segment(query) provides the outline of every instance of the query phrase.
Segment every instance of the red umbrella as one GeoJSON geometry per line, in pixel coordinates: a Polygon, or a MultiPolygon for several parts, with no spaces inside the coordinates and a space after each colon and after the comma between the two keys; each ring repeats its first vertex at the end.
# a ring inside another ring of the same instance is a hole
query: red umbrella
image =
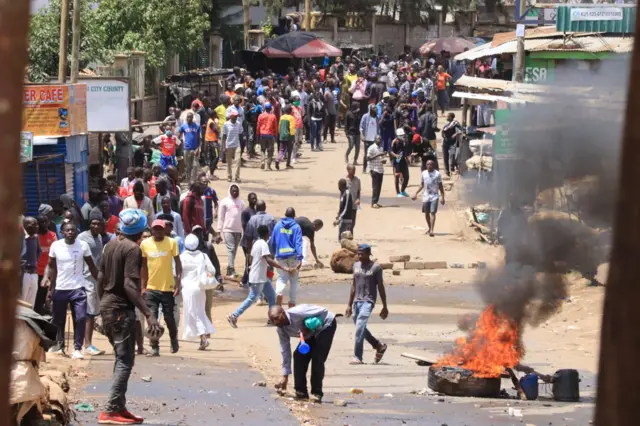
{"type": "Polygon", "coordinates": [[[446,38],[440,38],[429,41],[420,47],[419,51],[421,55],[426,56],[430,53],[439,53],[444,50],[453,54],[458,54],[463,52],[465,48],[470,49],[476,47],[475,43],[466,39],[457,37],[448,37],[446,38]]]}
{"type": "Polygon", "coordinates": [[[264,55],[270,58],[305,58],[331,56],[342,56],[342,50],[334,46],[312,33],[306,32],[293,32],[278,37],[268,42],[267,46],[261,50],[264,55]]]}

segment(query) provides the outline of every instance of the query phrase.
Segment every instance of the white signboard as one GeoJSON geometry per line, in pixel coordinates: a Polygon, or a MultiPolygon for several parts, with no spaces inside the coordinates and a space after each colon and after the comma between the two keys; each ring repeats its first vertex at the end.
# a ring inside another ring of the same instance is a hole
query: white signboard
{"type": "Polygon", "coordinates": [[[606,7],[602,8],[596,7],[592,7],[588,8],[572,8],[571,10],[570,17],[571,21],[595,21],[606,20],[617,21],[623,19],[623,12],[622,8],[606,7]]]}
{"type": "Polygon", "coordinates": [[[82,79],[80,83],[86,83],[87,87],[87,123],[89,132],[112,132],[129,131],[130,126],[129,107],[129,87],[128,82],[114,79],[82,79]]]}

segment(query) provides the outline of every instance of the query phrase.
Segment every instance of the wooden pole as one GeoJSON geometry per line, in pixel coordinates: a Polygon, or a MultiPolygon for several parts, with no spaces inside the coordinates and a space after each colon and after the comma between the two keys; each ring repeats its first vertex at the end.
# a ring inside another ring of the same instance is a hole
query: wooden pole
{"type": "Polygon", "coordinates": [[[636,319],[640,297],[640,286],[637,281],[640,274],[640,263],[637,259],[640,252],[640,224],[637,220],[640,210],[640,200],[636,195],[637,183],[640,178],[640,169],[636,166],[640,157],[640,128],[635,124],[640,113],[640,46],[636,42],[633,49],[627,99],[626,117],[620,156],[621,160],[616,208],[614,219],[611,259],[605,293],[604,311],[602,320],[599,369],[595,423],[600,426],[634,426],[638,424],[638,408],[640,404],[640,369],[637,364],[640,357],[640,334],[636,329],[636,319]]]}
{"type": "Polygon", "coordinates": [[[515,61],[515,81],[520,83],[524,81],[525,55],[525,28],[523,24],[518,24],[517,34],[520,30],[522,34],[517,36],[517,49],[515,61]]]}
{"type": "Polygon", "coordinates": [[[72,49],[71,68],[71,72],[70,79],[71,83],[77,83],[78,79],[79,69],[79,41],[81,29],[80,17],[81,5],[81,0],[73,0],[72,32],[72,49]]]}
{"type": "Polygon", "coordinates": [[[60,34],[59,43],[59,59],[58,82],[61,83],[65,83],[66,81],[67,64],[68,32],[67,28],[68,24],[69,4],[69,0],[61,0],[60,34]]]}
{"type": "Polygon", "coordinates": [[[251,19],[250,14],[250,7],[249,0],[242,0],[243,15],[244,37],[244,48],[247,49],[249,48],[249,35],[251,19]]]}
{"type": "Polygon", "coordinates": [[[13,423],[9,402],[9,385],[15,322],[16,299],[20,290],[20,262],[21,240],[18,218],[23,207],[19,199],[22,189],[22,167],[19,162],[20,142],[20,133],[22,125],[22,106],[24,73],[27,62],[27,37],[29,21],[29,1],[1,1],[0,6],[0,16],[2,20],[0,27],[0,56],[8,59],[0,72],[0,113],[0,199],[0,204],[3,208],[0,218],[0,291],[0,426],[7,426],[13,423]]]}
{"type": "Polygon", "coordinates": [[[305,13],[304,22],[304,30],[307,31],[311,31],[311,0],[305,0],[304,13],[305,13]]]}

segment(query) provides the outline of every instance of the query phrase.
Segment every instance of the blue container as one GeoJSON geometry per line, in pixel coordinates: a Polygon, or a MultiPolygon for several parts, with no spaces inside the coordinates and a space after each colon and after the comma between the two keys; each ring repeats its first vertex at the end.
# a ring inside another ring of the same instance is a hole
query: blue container
{"type": "Polygon", "coordinates": [[[538,375],[534,374],[535,373],[530,373],[520,379],[520,384],[524,393],[528,400],[536,400],[538,397],[538,375]]]}

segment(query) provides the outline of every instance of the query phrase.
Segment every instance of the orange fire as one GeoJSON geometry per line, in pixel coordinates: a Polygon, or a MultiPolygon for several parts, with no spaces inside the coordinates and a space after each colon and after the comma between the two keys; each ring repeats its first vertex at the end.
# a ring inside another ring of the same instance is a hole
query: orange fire
{"type": "Polygon", "coordinates": [[[517,324],[507,317],[496,312],[494,306],[488,306],[480,315],[473,330],[468,338],[462,337],[456,340],[456,346],[451,353],[447,354],[436,362],[435,366],[458,366],[473,371],[475,376],[482,378],[489,378],[501,376],[505,368],[512,368],[518,364],[523,354],[523,349],[520,342],[520,336],[517,324]]]}

